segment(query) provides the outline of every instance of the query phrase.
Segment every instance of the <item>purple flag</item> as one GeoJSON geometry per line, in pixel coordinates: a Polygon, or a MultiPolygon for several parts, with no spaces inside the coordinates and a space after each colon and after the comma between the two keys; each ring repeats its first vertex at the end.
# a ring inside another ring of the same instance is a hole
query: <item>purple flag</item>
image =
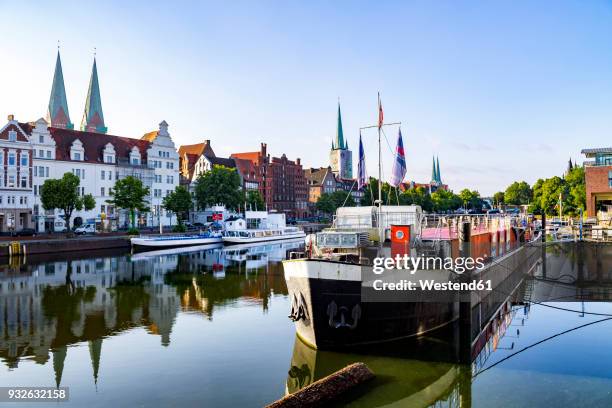
{"type": "Polygon", "coordinates": [[[364,151],[360,132],[359,146],[359,150],[358,173],[358,190],[361,190],[365,186],[367,177],[366,173],[365,162],[365,155],[364,151]]]}
{"type": "Polygon", "coordinates": [[[403,180],[406,173],[406,164],[401,129],[399,131],[397,146],[396,149],[396,159],[393,166],[392,174],[390,184],[394,186],[394,187],[398,187],[403,180]]]}

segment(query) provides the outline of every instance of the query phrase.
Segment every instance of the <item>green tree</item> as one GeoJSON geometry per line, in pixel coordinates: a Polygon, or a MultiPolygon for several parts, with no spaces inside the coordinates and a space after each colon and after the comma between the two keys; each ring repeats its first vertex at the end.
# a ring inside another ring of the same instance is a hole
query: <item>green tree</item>
{"type": "Polygon", "coordinates": [[[529,184],[524,181],[519,182],[515,182],[508,186],[504,194],[505,202],[506,204],[519,205],[525,205],[530,203],[532,199],[533,195],[532,189],[530,188],[529,184]]]}
{"type": "Polygon", "coordinates": [[[569,193],[566,204],[567,210],[563,210],[571,215],[578,215],[581,209],[584,211],[586,207],[586,188],[584,168],[577,165],[574,165],[567,173],[565,179],[569,187],[569,193]]]}
{"type": "Polygon", "coordinates": [[[453,211],[461,207],[462,203],[462,199],[451,191],[448,191],[443,189],[439,189],[430,195],[433,203],[433,210],[440,213],[444,212],[453,211]]]}
{"type": "Polygon", "coordinates": [[[321,212],[330,215],[334,214],[336,208],[334,201],[329,193],[322,193],[318,198],[316,204],[316,209],[321,212]]]}
{"type": "Polygon", "coordinates": [[[567,184],[563,179],[557,176],[545,180],[542,185],[542,192],[540,200],[540,206],[546,213],[551,215],[558,214],[559,206],[559,200],[560,196],[563,203],[569,191],[567,184]]]}
{"type": "Polygon", "coordinates": [[[316,205],[317,210],[330,215],[334,214],[338,208],[343,207],[352,207],[356,205],[356,204],[351,194],[343,190],[338,190],[331,193],[323,193],[318,199],[316,205]]]}
{"type": "Polygon", "coordinates": [[[433,202],[429,193],[423,186],[415,188],[411,188],[406,190],[400,194],[399,199],[401,205],[419,205],[423,211],[430,212],[433,208],[433,202]]]}
{"type": "MultiPolygon", "coordinates": [[[[374,178],[370,178],[368,184],[364,188],[364,195],[361,200],[360,204],[363,206],[370,206],[374,205],[374,201],[378,200],[378,180],[374,178]]],[[[398,205],[397,198],[400,193],[395,191],[395,187],[392,187],[389,183],[385,182],[381,185],[382,193],[382,199],[383,205],[398,205]]]]}
{"type": "Polygon", "coordinates": [[[338,190],[331,193],[331,198],[335,206],[334,213],[337,208],[344,206],[345,207],[352,207],[356,204],[353,198],[352,194],[350,194],[346,191],[342,190],[338,190]]]}
{"type": "Polygon", "coordinates": [[[195,197],[198,207],[202,209],[212,205],[219,204],[225,205],[228,209],[239,209],[243,196],[241,189],[240,177],[235,169],[219,165],[215,165],[211,171],[204,173],[197,178],[195,186],[195,197]]]}
{"type": "Polygon", "coordinates": [[[493,196],[494,205],[500,205],[505,203],[505,197],[504,192],[500,191],[498,192],[496,192],[493,196]]]}
{"type": "Polygon", "coordinates": [[[141,180],[132,176],[127,176],[126,178],[117,180],[111,194],[112,198],[105,201],[108,203],[115,206],[114,207],[128,210],[130,215],[131,227],[136,229],[136,211],[144,212],[148,212],[148,203],[144,198],[149,195],[149,188],[143,185],[141,180]]]}
{"type": "Polygon", "coordinates": [[[47,179],[41,187],[41,201],[42,205],[45,210],[51,210],[58,209],[63,211],[63,215],[68,229],[71,227],[70,220],[74,210],[92,210],[95,206],[95,200],[91,194],[87,194],[83,196],[79,196],[79,191],[80,179],[72,173],[66,172],[61,179],[47,179]]]}
{"type": "Polygon", "coordinates": [[[244,201],[246,202],[248,208],[252,208],[254,210],[258,210],[260,211],[265,209],[265,204],[262,196],[260,192],[256,190],[250,190],[245,193],[244,201]]]}
{"type": "Polygon", "coordinates": [[[542,201],[542,187],[544,183],[544,179],[538,179],[533,186],[532,191],[532,200],[529,206],[528,211],[534,214],[542,214],[543,210],[541,205],[542,201]]]}
{"type": "Polygon", "coordinates": [[[188,213],[192,206],[192,198],[190,193],[185,187],[181,186],[177,186],[174,191],[171,192],[164,197],[162,205],[168,211],[170,211],[176,214],[179,228],[183,229],[183,221],[188,213]]]}
{"type": "Polygon", "coordinates": [[[459,193],[459,198],[460,198],[464,206],[473,209],[478,209],[482,207],[482,201],[479,192],[474,190],[464,189],[459,193]]]}

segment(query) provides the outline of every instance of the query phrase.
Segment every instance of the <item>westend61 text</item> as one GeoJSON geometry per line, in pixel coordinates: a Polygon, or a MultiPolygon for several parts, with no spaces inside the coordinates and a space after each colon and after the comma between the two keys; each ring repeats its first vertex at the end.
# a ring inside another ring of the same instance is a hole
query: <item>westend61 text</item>
{"type": "Polygon", "coordinates": [[[482,269],[484,266],[484,258],[461,257],[455,258],[448,257],[444,258],[438,257],[411,257],[405,254],[403,255],[398,254],[392,258],[380,257],[374,258],[373,271],[376,274],[380,274],[387,270],[395,269],[404,270],[410,270],[412,275],[420,270],[446,270],[461,274],[467,270],[482,269]]]}
{"type": "Polygon", "coordinates": [[[420,280],[416,282],[406,280],[402,280],[398,282],[385,282],[381,280],[375,280],[373,283],[373,289],[377,291],[416,291],[418,290],[429,291],[433,290],[438,291],[481,291],[485,290],[490,291],[492,290],[492,285],[490,280],[476,280],[469,282],[436,282],[433,280],[420,280]]]}

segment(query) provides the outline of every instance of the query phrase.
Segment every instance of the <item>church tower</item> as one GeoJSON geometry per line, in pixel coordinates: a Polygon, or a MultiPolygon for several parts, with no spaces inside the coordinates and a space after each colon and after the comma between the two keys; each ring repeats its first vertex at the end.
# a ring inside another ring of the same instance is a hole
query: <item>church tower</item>
{"type": "Polygon", "coordinates": [[[107,128],[104,123],[104,118],[102,109],[97,70],[96,61],[95,56],[86,100],[84,113],[81,125],[81,130],[90,132],[105,133],[107,132],[107,128]]]}
{"type": "Polygon", "coordinates": [[[338,103],[337,130],[336,136],[332,143],[330,154],[330,166],[335,176],[344,179],[353,179],[352,168],[352,152],[348,149],[348,144],[344,138],[342,124],[340,105],[338,103]]]}
{"type": "Polygon", "coordinates": [[[69,129],[73,129],[74,127],[70,120],[68,108],[62,68],[59,50],[58,50],[54,74],[47,114],[47,122],[53,127],[69,129]]]}

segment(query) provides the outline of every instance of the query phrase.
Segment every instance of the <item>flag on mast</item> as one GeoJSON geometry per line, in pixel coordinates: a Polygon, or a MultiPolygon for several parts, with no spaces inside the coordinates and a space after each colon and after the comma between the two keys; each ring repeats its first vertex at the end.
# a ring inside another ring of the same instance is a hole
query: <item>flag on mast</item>
{"type": "Polygon", "coordinates": [[[361,190],[366,184],[367,177],[365,163],[365,155],[360,131],[359,146],[359,150],[358,173],[358,190],[361,190]]]}
{"type": "Polygon", "coordinates": [[[378,92],[378,104],[379,112],[378,123],[378,127],[380,130],[383,124],[383,116],[384,118],[382,104],[380,99],[380,95],[378,92]]]}
{"type": "Polygon", "coordinates": [[[399,132],[396,150],[396,160],[394,161],[391,178],[390,184],[395,187],[398,187],[403,180],[406,173],[406,166],[405,155],[402,137],[401,130],[400,128],[399,132]]]}

